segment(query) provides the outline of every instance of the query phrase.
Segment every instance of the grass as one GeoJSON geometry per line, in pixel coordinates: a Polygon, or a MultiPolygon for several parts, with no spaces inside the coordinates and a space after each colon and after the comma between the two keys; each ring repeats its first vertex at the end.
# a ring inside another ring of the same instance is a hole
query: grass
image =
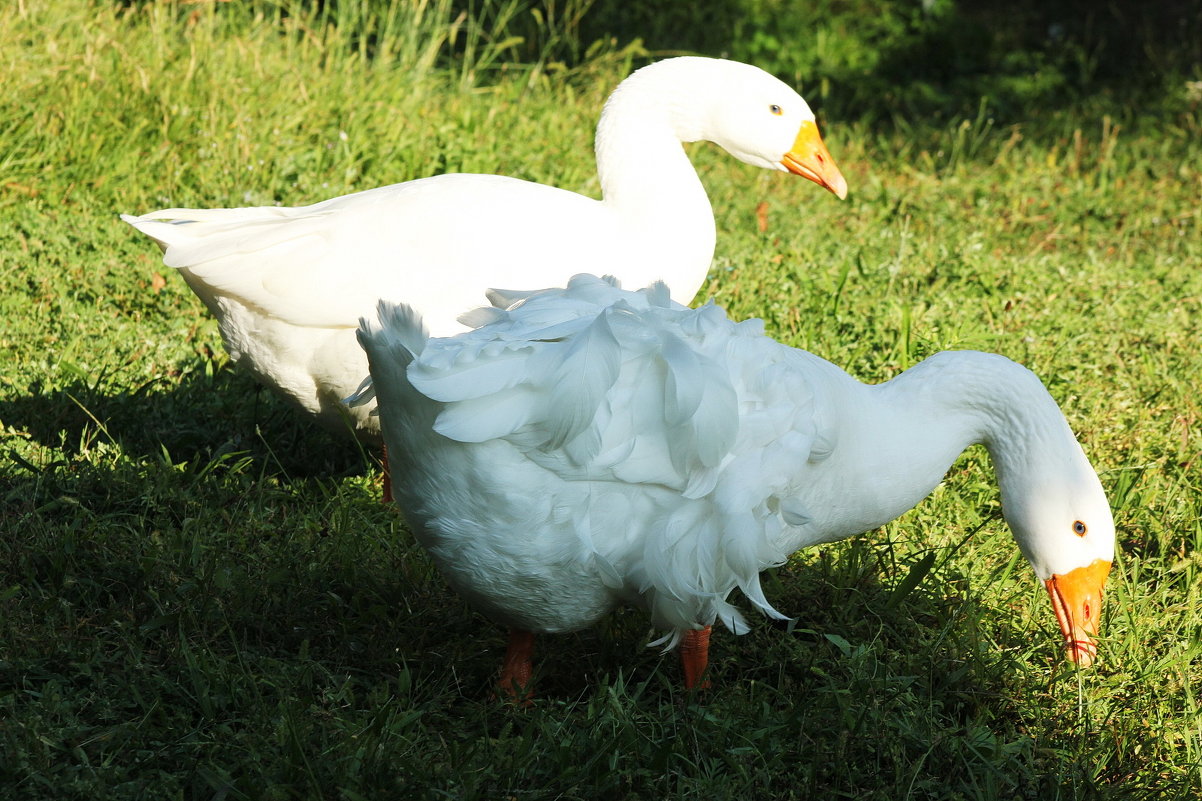
{"type": "Polygon", "coordinates": [[[120,4],[23,1],[0,9],[0,496],[0,798],[113,798],[636,798],[1079,799],[1192,798],[1202,791],[1202,522],[1197,376],[1202,374],[1202,124],[1197,107],[1081,110],[1017,124],[982,112],[932,124],[919,118],[884,127],[856,118],[824,119],[828,143],[852,187],[844,204],[800,181],[747,168],[705,144],[690,149],[713,199],[721,237],[707,293],[737,317],[764,316],[773,335],[831,359],[865,380],[883,380],[938,349],[971,347],[1001,352],[1037,370],[1067,413],[1111,496],[1120,538],[1098,668],[1078,672],[1061,661],[1051,609],[1000,521],[997,493],[984,453],[970,450],[926,503],[877,533],[803,553],[765,578],[773,604],[798,618],[792,630],[759,622],[747,637],[715,636],[712,691],[699,699],[681,694],[676,659],[646,648],[646,618],[626,609],[596,629],[540,642],[537,705],[519,712],[489,700],[504,637],[447,589],[393,512],[378,503],[378,471],[370,454],[311,425],[227,364],[213,320],[117,214],[173,205],[295,204],[446,170],[502,172],[596,194],[590,131],[603,96],[641,56],[637,47],[601,46],[570,68],[508,39],[503,5],[480,23],[439,1],[385,5],[120,4]]]}

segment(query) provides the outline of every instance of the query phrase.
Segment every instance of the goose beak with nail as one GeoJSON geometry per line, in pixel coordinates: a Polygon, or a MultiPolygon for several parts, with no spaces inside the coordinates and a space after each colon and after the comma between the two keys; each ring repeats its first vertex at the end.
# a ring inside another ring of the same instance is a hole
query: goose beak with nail
{"type": "Polygon", "coordinates": [[[827,149],[818,131],[816,123],[812,121],[803,122],[792,147],[782,159],[781,163],[785,169],[792,173],[808,179],[827,189],[841,199],[845,199],[848,191],[846,182],[827,149]]]}
{"type": "Polygon", "coordinates": [[[1054,575],[1044,582],[1051,599],[1064,640],[1068,656],[1080,667],[1089,667],[1097,659],[1097,646],[1093,639],[1098,633],[1104,586],[1111,568],[1111,561],[1099,559],[1087,566],[1076,568],[1063,575],[1054,575]]]}

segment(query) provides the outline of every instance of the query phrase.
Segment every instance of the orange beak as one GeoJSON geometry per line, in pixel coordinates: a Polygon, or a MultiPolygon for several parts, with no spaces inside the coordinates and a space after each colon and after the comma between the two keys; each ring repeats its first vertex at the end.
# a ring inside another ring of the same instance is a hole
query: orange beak
{"type": "Polygon", "coordinates": [[[1098,631],[1103,598],[1103,590],[1112,562],[1098,559],[1088,566],[1077,568],[1063,575],[1054,575],[1045,582],[1063,635],[1068,656],[1080,667],[1087,667],[1095,661],[1097,656],[1097,647],[1092,638],[1098,631]]]}
{"type": "Polygon", "coordinates": [[[806,178],[824,187],[841,199],[845,199],[847,192],[847,184],[822,140],[816,124],[810,120],[802,123],[791,150],[782,157],[781,163],[788,171],[806,178]]]}

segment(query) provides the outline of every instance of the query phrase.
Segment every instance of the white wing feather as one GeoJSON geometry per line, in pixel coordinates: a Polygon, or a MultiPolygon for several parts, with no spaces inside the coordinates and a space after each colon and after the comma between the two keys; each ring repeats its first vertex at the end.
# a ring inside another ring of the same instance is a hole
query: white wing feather
{"type": "Polygon", "coordinates": [[[672,645],[680,631],[718,620],[740,634],[748,628],[743,616],[726,598],[735,586],[767,615],[782,617],[764,597],[758,571],[788,558],[779,548],[782,530],[801,518],[788,505],[787,465],[805,462],[817,438],[812,396],[801,373],[789,364],[790,350],[764,337],[760,323],[734,324],[714,305],[692,310],[670,302],[662,285],[633,293],[591,276],[576,276],[565,289],[496,298],[510,307],[489,314],[485,327],[451,339],[431,340],[408,368],[408,381],[438,407],[437,432],[470,447],[472,443],[507,442],[515,457],[542,468],[562,487],[584,486],[592,498],[608,486],[629,502],[648,503],[637,512],[600,505],[583,514],[570,513],[582,564],[591,565],[599,583],[622,595],[642,597],[656,625],[677,632],[664,640],[672,645]],[[791,510],[788,521],[781,515],[781,501],[791,510]]]}

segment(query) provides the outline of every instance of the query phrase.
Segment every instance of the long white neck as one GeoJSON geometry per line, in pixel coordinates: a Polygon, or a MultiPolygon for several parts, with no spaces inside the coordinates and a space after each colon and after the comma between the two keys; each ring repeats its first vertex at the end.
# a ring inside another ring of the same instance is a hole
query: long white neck
{"type": "MultiPolygon", "coordinates": [[[[662,278],[672,290],[673,298],[687,304],[700,288],[713,256],[716,238],[712,209],[704,188],[681,143],[700,139],[702,133],[681,99],[693,102],[706,91],[704,76],[698,76],[694,59],[678,59],[644,68],[623,82],[607,100],[596,130],[596,158],[604,205],[616,214],[639,248],[633,256],[647,273],[645,283],[662,278]]],[[[639,283],[627,268],[623,277],[628,286],[639,283]]]]}
{"type": "MultiPolygon", "coordinates": [[[[1064,473],[1097,480],[1060,411],[1037,377],[1009,359],[991,354],[961,351],[939,353],[883,385],[865,386],[850,379],[836,384],[823,410],[840,434],[829,459],[814,465],[813,473],[816,484],[812,497],[823,500],[824,506],[813,503],[814,531],[825,541],[832,541],[883,525],[917,505],[937,486],[959,454],[974,444],[986,445],[996,469],[1004,507],[1037,492],[1044,482],[1062,482],[1064,473]]],[[[1016,527],[1015,534],[1029,558],[1030,550],[1016,527]]]]}

